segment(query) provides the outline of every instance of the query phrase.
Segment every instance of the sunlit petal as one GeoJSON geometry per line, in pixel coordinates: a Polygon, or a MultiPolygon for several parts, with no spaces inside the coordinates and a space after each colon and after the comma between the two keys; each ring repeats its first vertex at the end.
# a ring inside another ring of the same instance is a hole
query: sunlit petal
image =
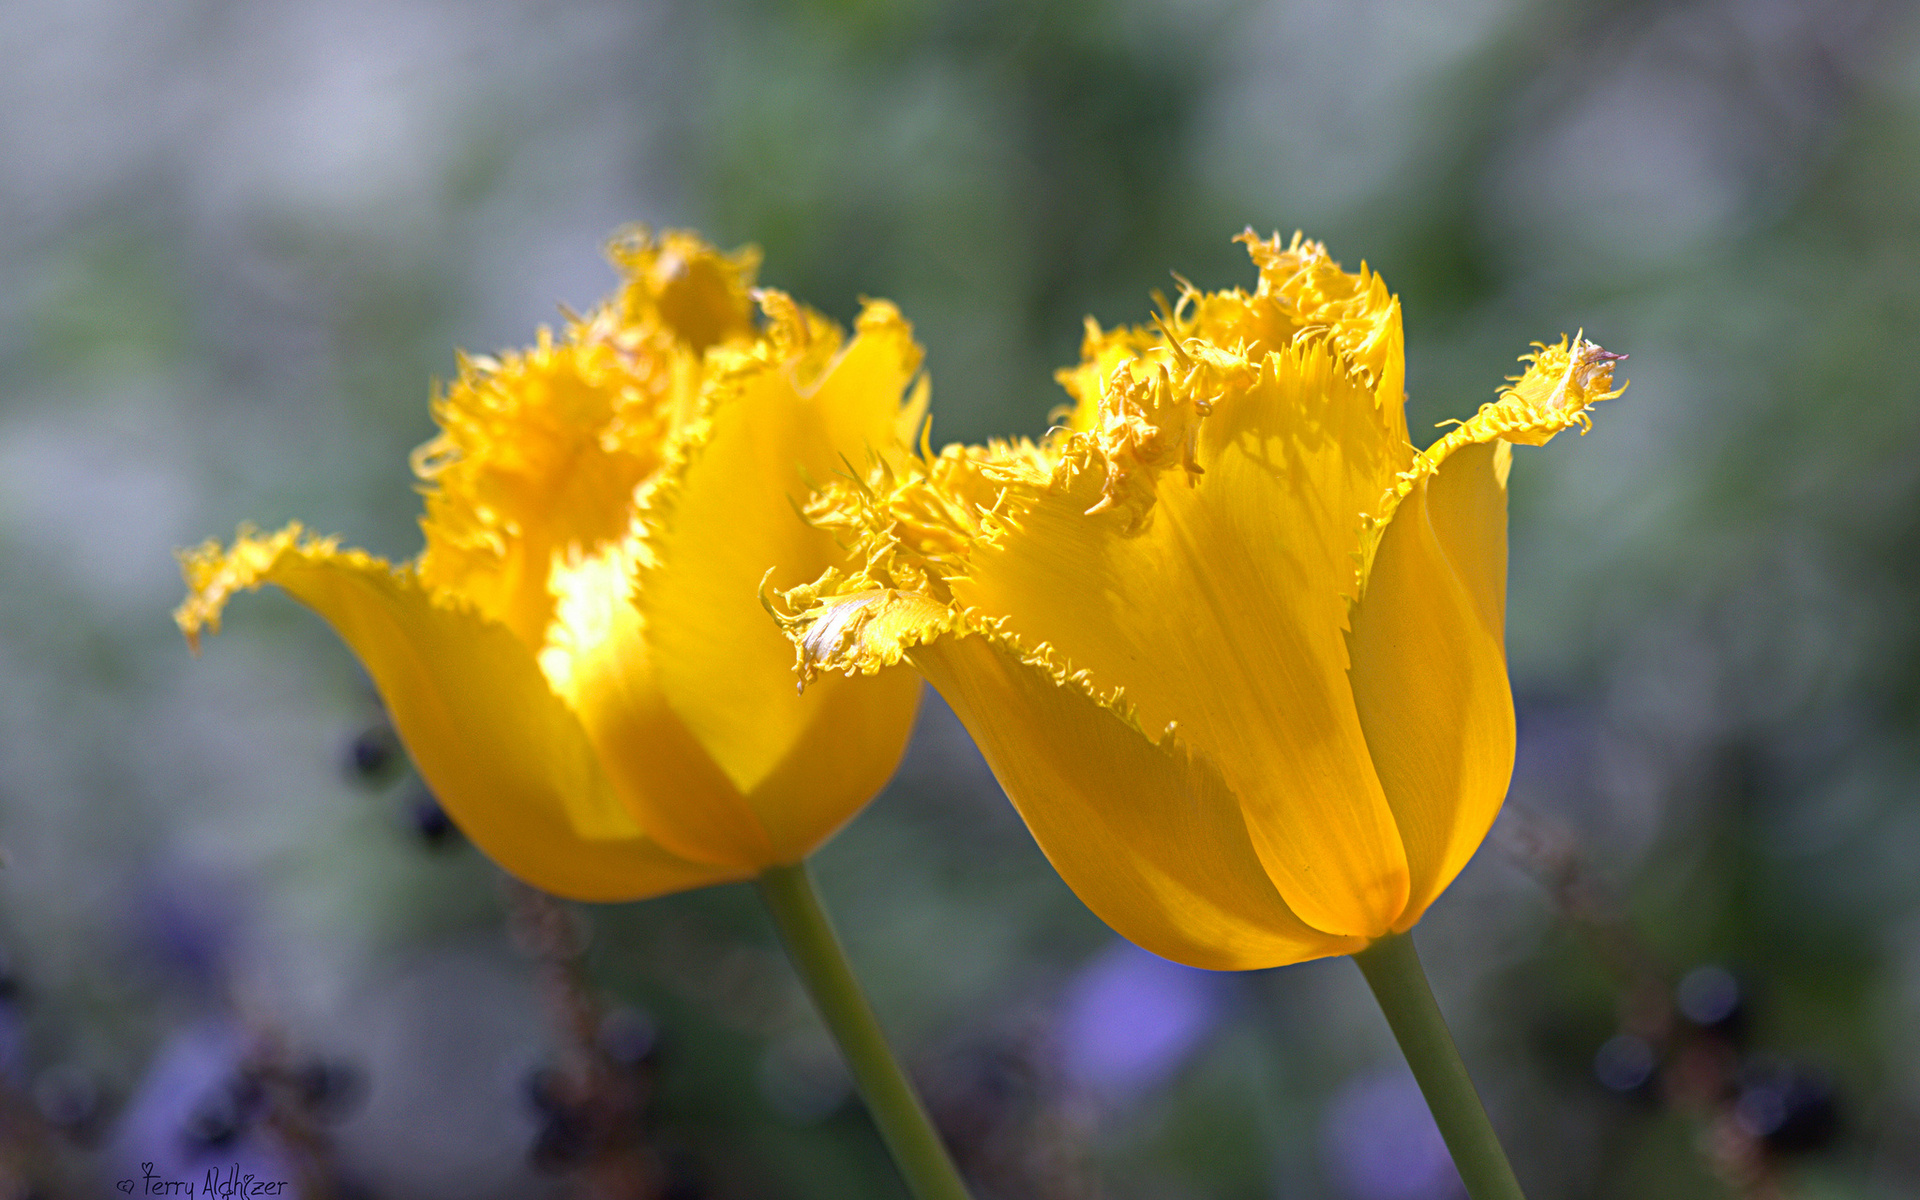
{"type": "Polygon", "coordinates": [[[1530,368],[1499,396],[1419,456],[1377,505],[1362,546],[1363,596],[1352,615],[1353,687],[1373,759],[1406,844],[1413,887],[1396,929],[1410,928],[1471,858],[1498,813],[1511,775],[1515,745],[1514,717],[1504,654],[1506,563],[1506,489],[1513,444],[1540,445],[1566,429],[1587,430],[1591,406],[1621,394],[1612,382],[1612,366],[1623,358],[1577,336],[1526,356],[1530,368]]]}
{"type": "MultiPolygon", "coordinates": [[[[647,565],[642,567],[636,592],[654,671],[670,705],[734,785],[759,807],[768,829],[796,819],[760,803],[783,793],[761,787],[810,729],[831,727],[838,688],[797,693],[791,671],[793,651],[759,607],[759,586],[770,570],[786,580],[813,578],[844,557],[832,534],[811,525],[798,513],[812,482],[867,465],[873,455],[893,445],[903,397],[920,364],[907,326],[888,305],[872,304],[843,352],[828,326],[778,296],[770,296],[769,350],[734,366],[717,391],[700,438],[687,447],[681,467],[645,499],[647,565]]],[[[832,828],[869,797],[816,797],[832,828]]],[[[911,705],[913,693],[897,685],[888,694],[911,705]]]]}
{"type": "Polygon", "coordinates": [[[1351,616],[1352,688],[1370,753],[1405,844],[1411,876],[1410,896],[1395,928],[1410,928],[1477,849],[1502,804],[1514,760],[1515,726],[1503,647],[1506,531],[1505,477],[1511,449],[1501,443],[1469,446],[1415,485],[1384,530],[1363,597],[1351,616]]]}
{"type": "Polygon", "coordinates": [[[917,714],[922,681],[910,667],[896,665],[871,679],[825,678],[806,690],[810,703],[810,722],[793,741],[786,755],[765,774],[746,799],[767,829],[773,862],[796,862],[829,838],[883,788],[895,770],[917,714]]]}
{"type": "Polygon", "coordinates": [[[647,835],[615,793],[578,721],[553,693],[526,648],[507,628],[430,593],[410,570],[307,536],[295,525],[267,537],[244,532],[229,550],[211,542],[182,558],[191,593],[175,617],[190,641],[219,627],[220,612],[231,594],[270,583],[281,587],[326,619],[365,665],[422,777],[464,832],[506,869],[548,891],[582,900],[634,899],[741,876],[741,871],[682,860],[647,835]]]}
{"type": "Polygon", "coordinates": [[[982,635],[941,638],[909,653],[967,725],[1050,861],[1090,909],[1138,945],[1176,961],[1213,969],[1259,968],[1352,951],[1364,942],[1320,933],[1295,917],[1270,881],[1250,840],[1240,806],[1210,765],[1170,743],[1157,747],[1122,717],[982,635]]]}
{"type": "Polygon", "coordinates": [[[635,549],[617,545],[583,561],[555,568],[556,612],[539,660],[554,688],[574,711],[601,756],[602,766],[623,798],[652,833],[675,852],[694,860],[751,869],[774,861],[774,851],[767,832],[746,799],[671,708],[655,674],[640,615],[632,602],[635,549]]]}
{"type": "Polygon", "coordinates": [[[1404,450],[1387,440],[1371,388],[1319,342],[1268,357],[1244,378],[1226,381],[1198,429],[1197,478],[1171,468],[1159,474],[1144,529],[1129,528],[1141,502],[1129,496],[1112,512],[1096,512],[1112,473],[1089,465],[1010,514],[1005,532],[973,551],[966,576],[952,581],[955,602],[1089,675],[1095,688],[1123,690],[1145,730],[1177,725],[1182,738],[1215,763],[1247,811],[1255,846],[1293,910],[1318,929],[1365,936],[1381,935],[1406,902],[1406,866],[1394,822],[1370,763],[1348,684],[1342,630],[1363,512],[1392,480],[1404,450]]]}

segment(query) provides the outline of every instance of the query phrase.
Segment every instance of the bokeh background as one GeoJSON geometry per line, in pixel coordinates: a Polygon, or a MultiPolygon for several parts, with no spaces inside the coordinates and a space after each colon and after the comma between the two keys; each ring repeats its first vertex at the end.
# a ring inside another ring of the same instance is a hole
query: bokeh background
{"type": "MultiPolygon", "coordinates": [[[[1908,1197],[1920,1186],[1920,22],[1893,0],[1289,0],[810,0],[794,3],[441,0],[0,2],[0,1196],[106,1197],[117,1179],[203,1179],[208,1168],[294,1180],[307,1197],[895,1198],[904,1195],[746,887],[625,906],[562,908],[502,882],[412,781],[359,668],[319,622],[277,594],[244,599],[197,663],[171,627],[177,546],[295,517],[400,558],[419,548],[406,452],[429,435],[426,400],[456,351],[507,348],[612,286],[599,246],[630,220],[764,246],[763,278],[848,321],[863,293],[898,300],[927,346],[939,440],[1042,431],[1084,319],[1141,321],[1173,269],[1207,289],[1251,282],[1235,232],[1302,229],[1381,271],[1405,303],[1412,423],[1421,431],[1487,400],[1529,342],[1577,329],[1630,356],[1631,390],[1580,437],[1517,456],[1509,639],[1523,741],[1512,796],[1491,840],[1420,930],[1437,989],[1533,1197],[1908,1197]],[[634,1131],[626,1150],[597,1144],[586,1103],[634,1131]]],[[[1359,974],[1343,960],[1233,977],[1177,969],[1118,943],[1052,875],[951,716],[931,697],[899,779],[816,863],[852,954],[983,1198],[1442,1200],[1458,1187],[1359,974]]]]}

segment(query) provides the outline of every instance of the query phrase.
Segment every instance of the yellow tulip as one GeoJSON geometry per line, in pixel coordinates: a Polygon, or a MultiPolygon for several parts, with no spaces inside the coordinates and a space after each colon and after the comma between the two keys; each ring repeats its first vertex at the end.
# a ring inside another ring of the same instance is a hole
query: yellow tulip
{"type": "Polygon", "coordinates": [[[230,548],[213,541],[181,556],[190,594],[175,618],[194,648],[235,592],[274,583],[327,619],[368,669],[421,776],[460,827],[510,873],[568,898],[622,901],[756,874],[804,859],[872,797],[895,769],[912,722],[920,683],[904,666],[877,684],[795,693],[790,648],[761,612],[757,589],[768,568],[813,575],[844,560],[834,539],[795,512],[813,479],[893,455],[922,418],[927,396],[910,327],[887,302],[868,302],[850,342],[829,322],[778,292],[750,290],[758,252],[720,253],[689,234],[632,232],[610,247],[624,284],[616,296],[520,353],[462,359],[457,378],[432,405],[441,433],[413,455],[425,500],[423,552],[397,567],[292,526],[267,536],[244,529],[230,548]]]}
{"type": "Polygon", "coordinates": [[[1398,302],[1372,272],[1344,273],[1318,243],[1248,235],[1258,288],[1200,295],[1190,287],[1146,329],[1088,330],[1081,366],[1059,375],[1075,402],[1044,440],[949,448],[822,491],[808,510],[819,524],[842,529],[859,559],[769,602],[798,649],[802,678],[885,671],[907,658],[954,707],[1055,867],[1096,914],[1146,949],[1195,966],[1242,970],[1355,951],[1413,926],[1474,853],[1498,811],[1510,778],[1516,733],[1504,652],[1507,480],[1513,442],[1540,445],[1611,395],[1613,356],[1580,337],[1536,349],[1510,387],[1423,453],[1410,445],[1403,409],[1403,343],[1398,302]]]}

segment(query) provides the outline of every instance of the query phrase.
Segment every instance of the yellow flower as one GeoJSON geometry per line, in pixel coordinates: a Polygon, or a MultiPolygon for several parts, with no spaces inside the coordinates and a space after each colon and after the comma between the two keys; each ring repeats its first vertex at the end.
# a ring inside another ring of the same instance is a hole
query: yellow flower
{"type": "Polygon", "coordinates": [[[1581,338],[1537,350],[1512,386],[1424,453],[1411,448],[1403,414],[1403,343],[1398,302],[1372,272],[1344,273],[1317,242],[1262,240],[1242,235],[1260,274],[1255,292],[1184,293],[1149,329],[1088,330],[1081,366],[1059,374],[1075,403],[1044,441],[957,447],[821,492],[809,513],[850,537],[860,565],[830,571],[771,605],[798,648],[803,680],[827,671],[876,672],[908,658],[954,706],[1057,870],[1095,912],[1140,946],[1206,968],[1256,968],[1351,951],[1412,926],[1470,858],[1498,811],[1513,767],[1514,723],[1503,645],[1509,443],[1541,444],[1610,396],[1613,356],[1581,338]]]}
{"type": "Polygon", "coordinates": [[[631,232],[610,248],[625,281],[617,296],[521,353],[461,360],[458,377],[432,405],[441,433],[413,455],[425,496],[424,551],[398,567],[291,527],[266,536],[244,529],[229,549],[214,541],[181,556],[190,594],[175,619],[195,649],[234,592],[275,583],[327,619],[367,667],[422,777],[465,832],[508,871],[553,893],[586,900],[632,899],[734,878],[801,860],[857,812],[895,769],[912,722],[920,682],[903,666],[877,686],[846,685],[797,695],[788,645],[760,611],[757,588],[769,567],[810,576],[843,561],[834,539],[797,515],[810,481],[899,452],[926,407],[925,379],[904,396],[922,357],[907,324],[889,303],[868,302],[848,343],[831,323],[777,291],[750,292],[757,252],[720,253],[688,234],[631,232]]]}

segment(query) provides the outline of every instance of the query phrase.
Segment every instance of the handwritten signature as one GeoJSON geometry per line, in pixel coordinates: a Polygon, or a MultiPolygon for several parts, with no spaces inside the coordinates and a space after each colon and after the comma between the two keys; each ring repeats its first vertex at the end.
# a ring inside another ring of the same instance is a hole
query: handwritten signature
{"type": "Polygon", "coordinates": [[[261,1179],[249,1172],[243,1174],[237,1162],[223,1176],[219,1168],[209,1168],[197,1188],[193,1179],[166,1179],[155,1174],[153,1162],[142,1162],[142,1178],[118,1180],[114,1186],[121,1192],[128,1194],[202,1196],[228,1198],[284,1195],[290,1181],[261,1179]]]}

